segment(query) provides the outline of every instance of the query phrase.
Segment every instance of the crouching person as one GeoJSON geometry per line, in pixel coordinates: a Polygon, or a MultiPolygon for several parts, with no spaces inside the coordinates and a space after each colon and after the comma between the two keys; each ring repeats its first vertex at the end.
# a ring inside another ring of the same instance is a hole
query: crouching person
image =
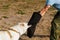
{"type": "MultiPolygon", "coordinates": [[[[55,7],[58,11],[57,14],[54,17],[53,21],[51,23],[52,24],[52,27],[51,27],[51,32],[50,32],[50,40],[58,40],[60,34],[60,0],[46,0],[46,4],[44,7],[40,12],[37,12],[36,14],[39,14],[39,15],[32,15],[32,18],[31,18],[32,20],[29,21],[29,23],[28,23],[29,25],[34,25],[35,21],[36,21],[36,24],[35,25],[38,23],[38,21],[41,19],[42,16],[44,16],[45,13],[46,13],[46,11],[48,11],[49,8],[52,6],[55,7]],[[39,16],[39,17],[36,17],[36,16],[39,16]],[[38,20],[37,18],[39,18],[38,20]],[[40,16],[39,15],[40,15],[40,16]],[[36,19],[35,18],[36,18],[36,19]],[[37,20],[36,20],[37,19],[37,20]]],[[[34,34],[34,31],[35,29],[33,29],[34,27],[29,28],[27,32],[27,36],[31,38],[33,35],[34,34]]]]}

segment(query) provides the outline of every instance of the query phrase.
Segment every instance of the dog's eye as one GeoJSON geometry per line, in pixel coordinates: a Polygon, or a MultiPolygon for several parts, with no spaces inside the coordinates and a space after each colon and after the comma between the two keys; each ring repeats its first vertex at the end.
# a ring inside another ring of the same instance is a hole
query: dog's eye
{"type": "Polygon", "coordinates": [[[24,26],[24,24],[19,24],[22,26],[24,26]]]}

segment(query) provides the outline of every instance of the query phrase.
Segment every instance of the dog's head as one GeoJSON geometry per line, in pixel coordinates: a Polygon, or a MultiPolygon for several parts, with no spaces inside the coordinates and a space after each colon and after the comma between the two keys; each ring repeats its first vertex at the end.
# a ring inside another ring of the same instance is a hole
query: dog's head
{"type": "Polygon", "coordinates": [[[20,26],[20,33],[21,35],[25,33],[29,27],[30,27],[32,26],[27,24],[29,23],[24,22],[20,22],[21,23],[18,23],[19,28],[20,26]]]}

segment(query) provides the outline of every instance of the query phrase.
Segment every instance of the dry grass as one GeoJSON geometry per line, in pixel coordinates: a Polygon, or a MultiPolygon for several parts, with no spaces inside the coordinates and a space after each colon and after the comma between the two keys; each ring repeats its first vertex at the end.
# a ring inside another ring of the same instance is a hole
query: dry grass
{"type": "MultiPolygon", "coordinates": [[[[5,26],[10,27],[18,23],[19,22],[28,22],[31,16],[34,11],[39,11],[44,7],[45,3],[45,1],[43,0],[0,0],[0,28],[2,25],[5,26]]],[[[56,9],[55,11],[54,8],[53,8],[49,9],[49,10],[42,18],[38,24],[36,28],[35,35],[31,38],[29,38],[25,35],[24,34],[21,38],[24,40],[49,40],[50,31],[51,23],[52,20],[54,15],[56,15],[53,13],[56,13],[56,9]]]]}

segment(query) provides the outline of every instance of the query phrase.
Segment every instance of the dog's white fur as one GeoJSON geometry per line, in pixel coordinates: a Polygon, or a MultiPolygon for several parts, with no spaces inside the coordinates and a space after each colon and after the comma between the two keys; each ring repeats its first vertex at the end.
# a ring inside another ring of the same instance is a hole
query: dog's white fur
{"type": "Polygon", "coordinates": [[[17,31],[17,32],[10,30],[8,30],[10,33],[12,37],[10,37],[8,33],[6,32],[8,31],[0,31],[0,40],[19,40],[19,39],[21,36],[22,35],[25,33],[30,26],[27,25],[27,23],[18,23],[18,24],[12,27],[11,28],[17,31]],[[23,24],[23,25],[22,26],[22,24],[23,24]],[[20,33],[17,33],[18,32],[20,33]]]}

